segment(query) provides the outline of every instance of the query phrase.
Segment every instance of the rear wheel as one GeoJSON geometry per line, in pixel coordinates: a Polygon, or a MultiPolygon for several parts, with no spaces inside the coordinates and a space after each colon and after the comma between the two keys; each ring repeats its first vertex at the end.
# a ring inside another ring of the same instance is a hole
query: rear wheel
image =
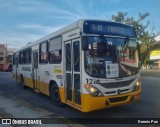
{"type": "Polygon", "coordinates": [[[61,102],[59,89],[57,85],[52,85],[50,93],[51,100],[54,105],[58,106],[62,106],[65,105],[61,102]]]}

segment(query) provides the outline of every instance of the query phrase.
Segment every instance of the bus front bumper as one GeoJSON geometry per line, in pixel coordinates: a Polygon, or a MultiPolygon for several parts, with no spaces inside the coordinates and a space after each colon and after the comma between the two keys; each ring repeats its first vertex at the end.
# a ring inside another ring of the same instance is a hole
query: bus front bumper
{"type": "Polygon", "coordinates": [[[88,112],[101,109],[107,108],[111,107],[125,104],[136,101],[140,100],[141,96],[141,85],[138,90],[133,92],[128,93],[119,95],[110,96],[94,97],[88,94],[82,94],[82,96],[81,96],[83,101],[82,102],[82,107],[81,111],[84,112],[88,112]]]}

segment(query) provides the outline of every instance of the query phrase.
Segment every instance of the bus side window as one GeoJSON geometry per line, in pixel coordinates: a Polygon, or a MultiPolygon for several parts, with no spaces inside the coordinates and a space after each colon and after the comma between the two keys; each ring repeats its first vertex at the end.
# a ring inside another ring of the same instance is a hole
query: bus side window
{"type": "Polygon", "coordinates": [[[47,47],[48,43],[46,42],[42,42],[44,43],[40,44],[40,53],[39,58],[40,56],[39,61],[41,63],[47,63],[48,61],[48,53],[47,49],[49,49],[47,47]]]}
{"type": "Polygon", "coordinates": [[[62,38],[61,37],[57,37],[52,39],[49,41],[49,62],[52,63],[60,63],[61,61],[62,52],[62,48],[61,44],[62,42],[62,38]]]}
{"type": "Polygon", "coordinates": [[[24,54],[23,49],[21,52],[20,50],[19,59],[19,64],[23,64],[24,62],[24,54]]]}
{"type": "Polygon", "coordinates": [[[26,49],[26,62],[27,64],[31,63],[31,48],[27,48],[29,49],[26,49]]]}

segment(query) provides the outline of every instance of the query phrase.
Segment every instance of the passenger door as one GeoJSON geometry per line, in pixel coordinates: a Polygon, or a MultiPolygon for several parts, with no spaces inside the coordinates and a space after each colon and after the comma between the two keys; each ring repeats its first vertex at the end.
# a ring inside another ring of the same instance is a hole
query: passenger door
{"type": "Polygon", "coordinates": [[[33,52],[32,50],[32,59],[33,57],[32,62],[32,76],[33,84],[33,88],[36,89],[34,90],[38,92],[39,91],[38,78],[38,50],[34,50],[33,52]]]}
{"type": "Polygon", "coordinates": [[[66,97],[66,101],[71,104],[73,104],[78,107],[81,107],[81,85],[80,87],[81,81],[81,75],[80,71],[81,69],[80,64],[81,60],[80,49],[80,39],[74,39],[76,40],[68,41],[65,44],[65,67],[66,71],[65,76],[66,81],[65,82],[66,97]]]}

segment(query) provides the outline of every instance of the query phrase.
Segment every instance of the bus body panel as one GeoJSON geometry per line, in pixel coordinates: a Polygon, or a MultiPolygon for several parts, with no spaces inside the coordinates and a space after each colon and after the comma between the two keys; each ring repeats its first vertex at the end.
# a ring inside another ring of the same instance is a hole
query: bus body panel
{"type": "Polygon", "coordinates": [[[83,94],[82,97],[83,99],[82,100],[86,103],[83,106],[83,107],[82,111],[85,112],[87,112],[101,109],[106,108],[107,108],[111,107],[125,104],[140,100],[141,96],[141,88],[137,91],[128,93],[120,95],[109,96],[99,97],[92,97],[91,95],[87,94],[83,94]],[[122,100],[120,101],[119,101],[112,103],[108,100],[110,99],[114,99],[116,100],[121,99],[122,97],[122,100]],[[123,100],[124,97],[128,97],[127,98],[123,100]]]}
{"type": "MultiPolygon", "coordinates": [[[[86,26],[88,20],[80,20],[72,24],[46,36],[32,43],[27,45],[19,50],[15,52],[16,57],[15,58],[15,63],[13,66],[13,76],[16,80],[20,82],[22,77],[24,78],[24,84],[29,87],[34,89],[36,91],[44,94],[50,96],[50,83],[52,82],[56,83],[59,89],[60,97],[62,102],[67,104],[83,112],[87,112],[91,111],[110,107],[124,104],[139,100],[141,92],[141,85],[138,90],[134,91],[132,90],[135,85],[140,78],[139,72],[134,75],[119,79],[113,78],[109,79],[105,78],[95,78],[88,74],[85,69],[85,52],[81,49],[82,45],[82,35],[88,36],[84,31],[84,21],[86,26]],[[41,55],[40,48],[43,43],[46,43],[48,47],[47,52],[49,56],[49,44],[51,40],[58,37],[61,37],[61,46],[62,44],[61,53],[61,63],[51,63],[48,58],[47,63],[40,63],[40,57],[41,55]],[[31,51],[31,63],[27,64],[23,64],[19,63],[19,59],[20,52],[28,48],[29,46],[32,50],[31,51]],[[90,83],[93,86],[100,90],[103,96],[92,96],[86,88],[86,85],[90,83]],[[109,88],[103,86],[103,84],[112,83],[126,82],[132,80],[128,85],[123,87],[109,88]],[[69,61],[67,61],[67,55],[68,50],[70,53],[70,63],[71,68],[68,70],[67,65],[69,61]],[[77,71],[76,68],[78,67],[80,68],[77,71]]],[[[94,34],[91,36],[100,36],[94,34]]]]}
{"type": "MultiPolygon", "coordinates": [[[[85,94],[81,93],[82,100],[82,104],[80,109],[78,106],[68,103],[67,103],[64,101],[61,102],[63,102],[70,106],[71,106],[83,112],[87,112],[103,109],[116,106],[122,105],[130,103],[137,101],[139,101],[141,98],[141,89],[142,91],[141,86],[138,91],[128,93],[120,95],[108,96],[98,97],[94,97],[89,94],[85,94]],[[123,101],[112,102],[112,103],[108,100],[111,99],[115,99],[115,101],[118,97],[118,99],[121,98],[119,99],[123,98],[121,99],[125,98],[124,99],[123,101]]],[[[66,90],[62,89],[60,90],[64,91],[66,90]]],[[[63,100],[66,98],[64,96],[63,100]]]]}

